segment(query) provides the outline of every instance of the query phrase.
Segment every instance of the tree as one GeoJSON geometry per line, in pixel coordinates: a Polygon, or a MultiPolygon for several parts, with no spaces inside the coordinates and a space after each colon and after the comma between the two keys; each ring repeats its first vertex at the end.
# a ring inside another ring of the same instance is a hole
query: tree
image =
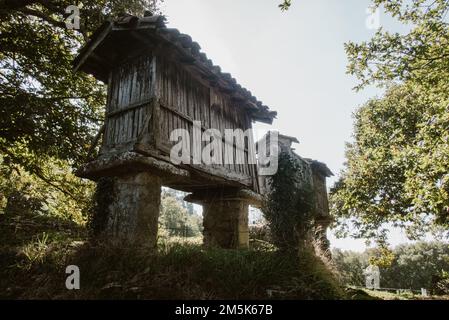
{"type": "MultiPolygon", "coordinates": [[[[398,246],[390,251],[392,258],[389,265],[380,265],[381,287],[388,288],[397,288],[418,290],[421,288],[431,288],[433,279],[449,270],[449,247],[447,243],[437,242],[418,242],[414,244],[407,244],[398,246]]],[[[334,263],[340,274],[343,283],[349,285],[365,286],[365,278],[363,272],[373,259],[379,255],[384,248],[379,249],[369,249],[364,252],[359,253],[348,251],[334,250],[332,254],[334,263]]]]}
{"type": "Polygon", "coordinates": [[[353,235],[357,237],[376,237],[384,234],[381,229],[386,221],[407,228],[409,237],[418,237],[435,227],[443,227],[447,232],[449,225],[449,83],[449,30],[445,16],[449,9],[449,1],[438,0],[430,1],[374,0],[374,6],[381,6],[400,21],[411,25],[411,30],[406,34],[393,34],[380,29],[369,42],[345,44],[349,60],[348,73],[356,76],[361,81],[355,89],[360,90],[369,85],[377,85],[387,90],[381,98],[371,99],[355,113],[354,142],[347,145],[345,168],[331,192],[331,210],[339,219],[340,232],[348,232],[348,218],[357,231],[353,235]]]}
{"type": "Polygon", "coordinates": [[[94,190],[92,182],[82,180],[71,174],[70,169],[65,162],[54,160],[40,167],[45,177],[49,177],[49,180],[44,181],[35,175],[29,173],[20,167],[16,167],[12,171],[10,166],[4,166],[0,156],[0,219],[3,214],[9,217],[19,218],[28,216],[30,218],[39,216],[54,217],[74,222],[83,226],[87,221],[88,213],[91,203],[91,196],[94,190]]]}
{"type": "Polygon", "coordinates": [[[395,248],[394,252],[395,258],[389,268],[381,269],[382,279],[385,286],[416,289],[431,287],[432,278],[443,270],[449,270],[449,244],[436,242],[434,243],[419,242],[412,245],[401,245],[395,248]]]}
{"type": "Polygon", "coordinates": [[[332,252],[332,260],[339,274],[340,279],[342,283],[346,285],[363,286],[365,285],[365,279],[364,270],[369,266],[368,258],[366,253],[360,253],[349,251],[343,251],[339,249],[334,249],[332,252]]]}
{"type": "Polygon", "coordinates": [[[63,166],[66,175],[70,173],[71,168],[85,161],[94,136],[98,130],[103,116],[105,101],[105,89],[103,84],[96,81],[93,77],[72,71],[72,61],[78,50],[89,38],[95,30],[104,20],[126,12],[142,14],[145,9],[155,5],[156,1],[136,0],[87,1],[57,0],[0,0],[0,154],[2,158],[2,165],[8,173],[24,170],[63,193],[76,197],[76,201],[82,202],[85,197],[79,197],[75,189],[80,183],[72,184],[75,178],[61,179],[62,175],[58,174],[63,166]],[[67,17],[66,8],[74,4],[79,4],[80,12],[80,29],[68,30],[64,21],[67,17]]]}
{"type": "Polygon", "coordinates": [[[182,236],[191,237],[199,235],[201,230],[202,218],[194,214],[190,214],[188,210],[184,208],[179,200],[175,198],[173,192],[163,194],[161,206],[161,212],[159,222],[161,225],[162,229],[167,231],[170,236],[182,236]]]}

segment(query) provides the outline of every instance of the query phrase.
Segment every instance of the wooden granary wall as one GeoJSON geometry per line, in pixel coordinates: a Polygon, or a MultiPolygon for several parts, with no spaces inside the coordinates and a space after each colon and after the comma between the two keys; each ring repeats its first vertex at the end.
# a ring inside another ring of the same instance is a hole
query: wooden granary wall
{"type": "Polygon", "coordinates": [[[103,142],[103,148],[102,152],[107,153],[129,148],[129,145],[135,143],[144,126],[147,115],[152,112],[152,106],[151,102],[154,97],[155,91],[155,72],[153,62],[153,58],[150,54],[149,56],[143,56],[131,61],[125,62],[111,70],[108,83],[108,99],[106,107],[106,127],[103,142]]]}

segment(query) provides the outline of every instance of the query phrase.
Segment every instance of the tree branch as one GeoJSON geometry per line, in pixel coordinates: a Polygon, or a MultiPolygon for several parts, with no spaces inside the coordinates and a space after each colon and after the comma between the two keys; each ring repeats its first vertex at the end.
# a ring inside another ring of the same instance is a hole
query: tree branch
{"type": "MultiPolygon", "coordinates": [[[[42,173],[39,171],[41,170],[34,166],[30,167],[25,169],[25,170],[32,174],[33,174],[47,184],[61,192],[65,195],[71,198],[76,202],[80,202],[80,200],[68,191],[63,189],[62,187],[58,185],[54,182],[49,179],[42,173]]],[[[5,148],[1,148],[2,153],[3,152],[13,159],[13,160],[17,165],[21,165],[21,161],[11,152],[5,148]]]]}
{"type": "Polygon", "coordinates": [[[33,4],[37,3],[40,1],[38,0],[0,0],[0,11],[16,10],[27,6],[33,4]]]}
{"type": "Polygon", "coordinates": [[[59,21],[44,13],[43,12],[32,9],[26,7],[18,10],[20,12],[24,13],[24,14],[33,16],[41,19],[56,27],[58,27],[64,29],[66,28],[66,24],[64,22],[60,21],[59,21]]]}

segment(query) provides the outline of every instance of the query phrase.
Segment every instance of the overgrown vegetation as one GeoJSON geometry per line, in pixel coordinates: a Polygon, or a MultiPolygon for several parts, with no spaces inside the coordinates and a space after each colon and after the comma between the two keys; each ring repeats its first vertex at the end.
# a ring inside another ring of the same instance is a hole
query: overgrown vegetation
{"type": "Polygon", "coordinates": [[[0,253],[0,269],[2,281],[0,285],[0,298],[33,298],[96,299],[100,298],[115,299],[143,298],[148,299],[252,299],[271,298],[294,299],[335,299],[344,297],[338,282],[324,264],[311,251],[304,251],[299,255],[286,255],[274,250],[240,250],[204,249],[200,245],[174,244],[167,242],[160,243],[157,251],[150,251],[146,248],[107,246],[86,241],[87,235],[84,228],[76,229],[66,223],[46,225],[35,219],[32,225],[22,221],[26,230],[14,231],[21,224],[4,217],[0,226],[3,244],[0,253]],[[65,267],[71,264],[79,265],[81,272],[81,290],[70,291],[65,288],[65,267]],[[16,240],[16,245],[11,245],[10,236],[16,240]]]}
{"type": "MultiPolygon", "coordinates": [[[[335,299],[344,297],[334,276],[327,266],[309,250],[304,250],[297,254],[283,254],[267,242],[263,245],[252,245],[250,250],[203,249],[198,237],[201,220],[188,205],[183,206],[176,192],[166,190],[162,202],[161,228],[157,251],[150,251],[146,248],[111,247],[96,243],[88,234],[90,224],[86,224],[86,216],[79,222],[71,215],[53,214],[53,211],[42,211],[40,198],[24,200],[25,195],[7,196],[3,208],[7,208],[0,217],[0,298],[65,298],[69,299],[84,298],[88,299],[107,298],[125,299],[129,298],[194,299],[280,298],[285,299],[335,299]],[[71,264],[79,265],[81,272],[81,290],[75,292],[65,289],[65,267],[71,264]]],[[[106,192],[110,185],[107,181],[99,185],[106,192]]],[[[41,189],[47,192],[57,192],[61,191],[41,189]]],[[[107,199],[103,199],[103,206],[107,205],[107,199]]],[[[110,193],[101,191],[102,196],[110,193]]]]}
{"type": "MultiPolygon", "coordinates": [[[[84,298],[88,299],[107,298],[125,299],[129,298],[192,299],[252,299],[271,298],[294,299],[335,299],[344,297],[339,284],[328,267],[309,249],[296,254],[283,254],[266,241],[264,245],[252,245],[250,250],[203,249],[198,238],[200,219],[179,201],[176,192],[166,191],[163,198],[160,235],[158,251],[150,251],[146,248],[133,248],[105,246],[89,239],[88,226],[84,220],[80,223],[73,222],[71,216],[57,217],[49,213],[43,214],[40,210],[40,205],[24,208],[15,204],[15,199],[7,198],[6,207],[14,206],[15,210],[8,210],[0,216],[0,276],[2,280],[0,286],[0,298],[65,298],[69,299],[84,298]],[[71,264],[79,265],[81,272],[81,290],[75,292],[65,289],[65,267],[71,264]],[[191,226],[185,225],[186,217],[190,219],[191,226]]],[[[18,202],[23,205],[28,204],[22,200],[18,202]]]]}
{"type": "Polygon", "coordinates": [[[263,211],[265,217],[269,225],[271,238],[274,244],[279,248],[283,250],[297,250],[306,241],[310,239],[313,226],[313,216],[314,196],[310,186],[300,180],[298,174],[301,171],[299,165],[288,152],[280,152],[278,160],[278,170],[269,180],[270,190],[263,211]]]}
{"type": "Polygon", "coordinates": [[[449,295],[449,272],[447,271],[442,270],[438,275],[434,276],[432,283],[432,293],[439,295],[449,295]]]}
{"type": "Polygon", "coordinates": [[[105,230],[109,214],[109,206],[113,199],[114,193],[114,178],[108,177],[102,177],[97,181],[94,194],[93,195],[92,204],[89,216],[88,227],[90,232],[93,237],[100,236],[104,230],[105,230]]]}
{"type": "Polygon", "coordinates": [[[80,225],[84,225],[88,219],[88,212],[91,205],[91,198],[94,188],[94,184],[88,181],[84,181],[76,177],[70,172],[70,168],[63,162],[58,161],[42,164],[41,169],[47,175],[52,177],[51,183],[25,170],[22,166],[16,165],[13,166],[5,164],[2,157],[0,155],[0,215],[14,216],[18,219],[32,215],[35,215],[58,218],[64,220],[72,221],[80,225]]]}

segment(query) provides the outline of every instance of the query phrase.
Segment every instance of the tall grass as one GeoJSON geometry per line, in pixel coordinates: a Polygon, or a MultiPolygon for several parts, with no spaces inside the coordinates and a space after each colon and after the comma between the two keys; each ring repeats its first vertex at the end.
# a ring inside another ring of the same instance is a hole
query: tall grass
{"type": "Polygon", "coordinates": [[[86,244],[57,261],[51,257],[35,265],[34,272],[45,273],[45,282],[40,278],[38,294],[33,288],[36,284],[31,282],[28,289],[20,297],[28,298],[101,299],[273,299],[335,299],[342,298],[343,294],[338,283],[322,262],[310,251],[301,252],[297,255],[286,255],[276,251],[205,249],[197,245],[176,244],[162,247],[155,251],[150,251],[146,248],[111,246],[86,244]],[[69,291],[64,288],[65,275],[62,266],[72,264],[79,266],[81,274],[81,290],[69,291]]]}

